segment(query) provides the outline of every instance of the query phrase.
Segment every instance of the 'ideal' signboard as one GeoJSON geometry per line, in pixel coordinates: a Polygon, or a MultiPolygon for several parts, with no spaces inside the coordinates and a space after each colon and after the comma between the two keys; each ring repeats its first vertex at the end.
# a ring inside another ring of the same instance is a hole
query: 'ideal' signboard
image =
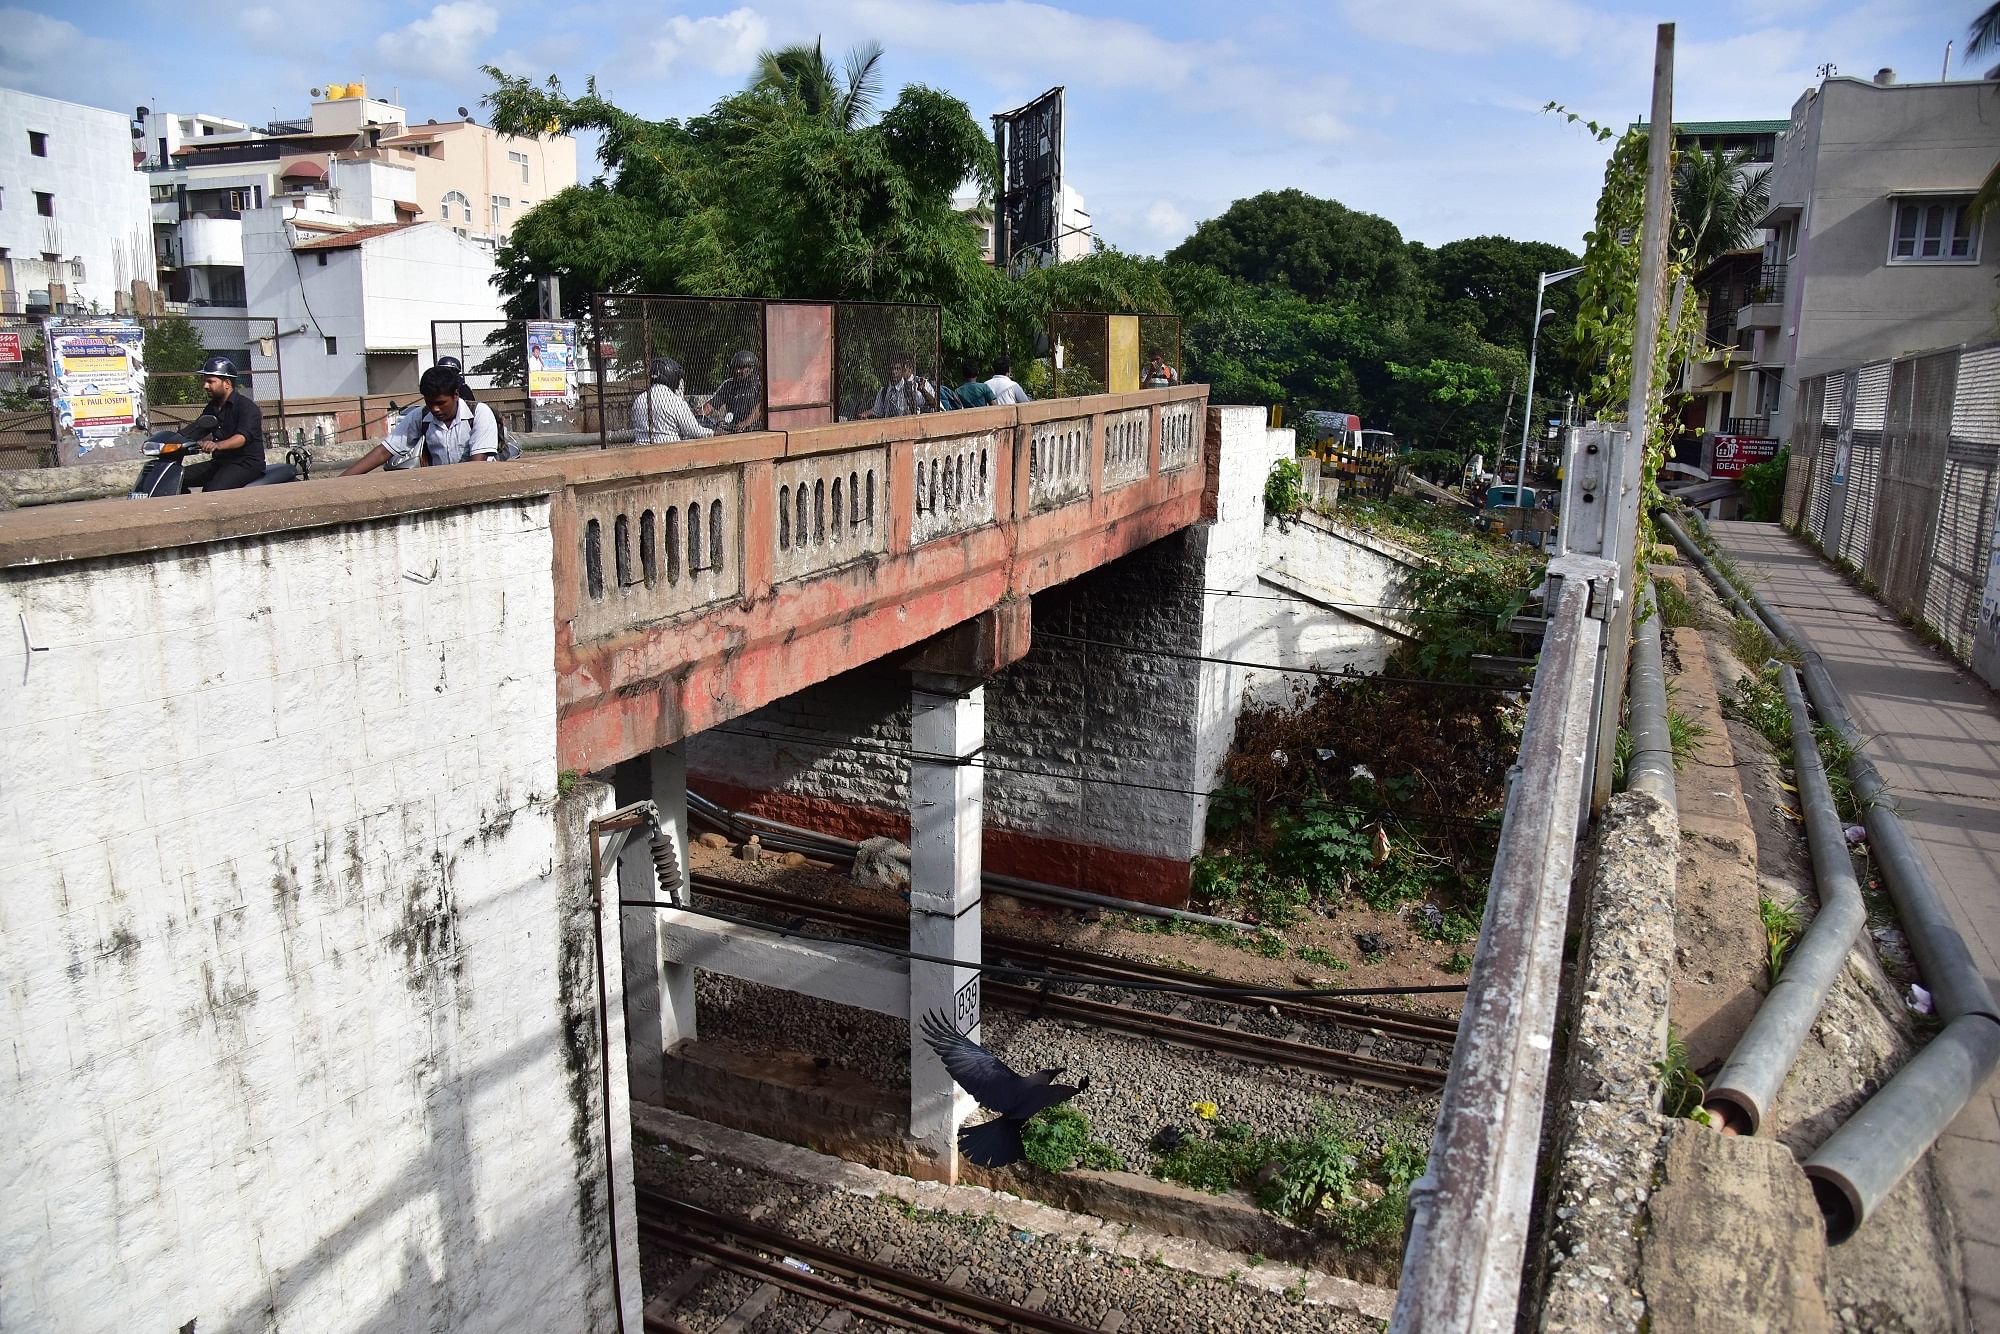
{"type": "Polygon", "coordinates": [[[1711,476],[1716,479],[1739,478],[1746,467],[1771,461],[1778,454],[1779,442],[1775,438],[1729,435],[1716,435],[1713,440],[1714,449],[1711,476]]]}

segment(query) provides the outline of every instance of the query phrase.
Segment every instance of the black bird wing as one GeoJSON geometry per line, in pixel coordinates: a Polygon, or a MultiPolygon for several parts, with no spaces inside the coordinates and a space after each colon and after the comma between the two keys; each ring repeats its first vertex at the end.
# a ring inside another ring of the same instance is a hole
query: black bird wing
{"type": "Polygon", "coordinates": [[[986,1108],[1004,1116],[1027,1117],[1046,1104],[1047,1071],[1040,1080],[1024,1078],[983,1047],[959,1034],[940,1014],[926,1014],[921,1026],[927,1044],[937,1055],[954,1080],[986,1108]]]}

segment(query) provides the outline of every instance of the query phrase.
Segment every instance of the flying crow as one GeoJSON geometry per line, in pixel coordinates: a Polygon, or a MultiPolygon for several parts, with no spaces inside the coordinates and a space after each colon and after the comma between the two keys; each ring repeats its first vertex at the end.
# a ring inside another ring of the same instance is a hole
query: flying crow
{"type": "Polygon", "coordinates": [[[1002,1167],[1024,1159],[1022,1131],[1028,1119],[1042,1110],[1061,1104],[1090,1087],[1087,1075],[1077,1087],[1052,1082],[1064,1068],[1045,1069],[1023,1077],[983,1047],[962,1036],[941,1014],[926,1014],[922,1025],[925,1038],[955,1081],[983,1107],[999,1115],[993,1120],[974,1126],[962,1126],[958,1132],[958,1147],[968,1160],[983,1167],[1002,1167]]]}

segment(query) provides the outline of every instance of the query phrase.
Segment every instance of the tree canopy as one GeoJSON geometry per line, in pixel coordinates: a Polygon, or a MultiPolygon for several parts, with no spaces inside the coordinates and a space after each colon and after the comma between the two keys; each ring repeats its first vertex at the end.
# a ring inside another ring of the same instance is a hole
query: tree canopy
{"type": "MultiPolygon", "coordinates": [[[[1086,258],[1008,275],[980,262],[975,231],[951,200],[968,182],[989,198],[998,186],[993,147],[962,101],[925,85],[906,85],[878,116],[880,48],[860,47],[836,68],[817,42],[765,53],[749,85],[694,118],[649,120],[622,110],[588,83],[580,96],[489,68],[491,123],[501,132],[534,136],[555,124],[602,133],[598,178],[556,194],[521,217],[498,257],[510,317],[532,315],[536,277],[559,275],[571,315],[595,292],[934,302],[941,307],[945,363],[1010,355],[1026,365],[1045,350],[1052,311],[1175,312],[1182,317],[1182,378],[1209,382],[1217,399],[1355,412],[1413,444],[1469,452],[1492,445],[1525,366],[1537,274],[1578,262],[1559,247],[1486,236],[1429,249],[1406,241],[1390,220],[1291,188],[1238,201],[1161,260],[1134,256],[1100,245],[1086,258]]],[[[1544,344],[1539,394],[1562,395],[1577,377],[1550,337],[1544,344]]],[[[1574,316],[1574,296],[1550,291],[1561,324],[1574,316]]]]}

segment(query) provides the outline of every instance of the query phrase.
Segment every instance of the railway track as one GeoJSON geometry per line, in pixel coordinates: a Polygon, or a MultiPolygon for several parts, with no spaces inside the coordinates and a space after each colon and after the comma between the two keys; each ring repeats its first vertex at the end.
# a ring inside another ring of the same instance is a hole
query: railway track
{"type": "MultiPolygon", "coordinates": [[[[1128,1006],[1035,987],[989,980],[983,991],[989,1001],[1042,1016],[1071,1020],[1266,1065],[1303,1070],[1369,1086],[1392,1089],[1436,1089],[1444,1084],[1446,1059],[1458,1027],[1455,1020],[1324,998],[1242,999],[1203,996],[1201,1000],[1241,1012],[1289,1019],[1294,1025],[1321,1024],[1438,1049],[1436,1066],[1329,1048],[1294,1036],[1282,1037],[1165,1011],[1128,1006]]],[[[700,873],[690,878],[695,893],[790,920],[806,920],[878,940],[895,941],[908,938],[906,917],[804,900],[763,886],[750,886],[700,873]]],[[[1048,946],[1037,942],[1005,938],[988,941],[988,960],[1108,980],[1201,982],[1204,976],[1094,952],[1048,946]]]]}
{"type": "Polygon", "coordinates": [[[832,1332],[855,1316],[910,1329],[959,1334],[985,1334],[1005,1330],[1021,1334],[1092,1334],[1088,1326],[897,1269],[883,1258],[867,1259],[801,1239],[761,1225],[677,1200],[655,1189],[640,1185],[635,1197],[642,1238],[692,1257],[690,1265],[645,1308],[645,1327],[649,1334],[698,1334],[674,1315],[675,1307],[718,1273],[736,1274],[757,1284],[748,1298],[711,1328],[739,1330],[751,1325],[779,1292],[794,1293],[829,1309],[815,1328],[832,1332]]]}

